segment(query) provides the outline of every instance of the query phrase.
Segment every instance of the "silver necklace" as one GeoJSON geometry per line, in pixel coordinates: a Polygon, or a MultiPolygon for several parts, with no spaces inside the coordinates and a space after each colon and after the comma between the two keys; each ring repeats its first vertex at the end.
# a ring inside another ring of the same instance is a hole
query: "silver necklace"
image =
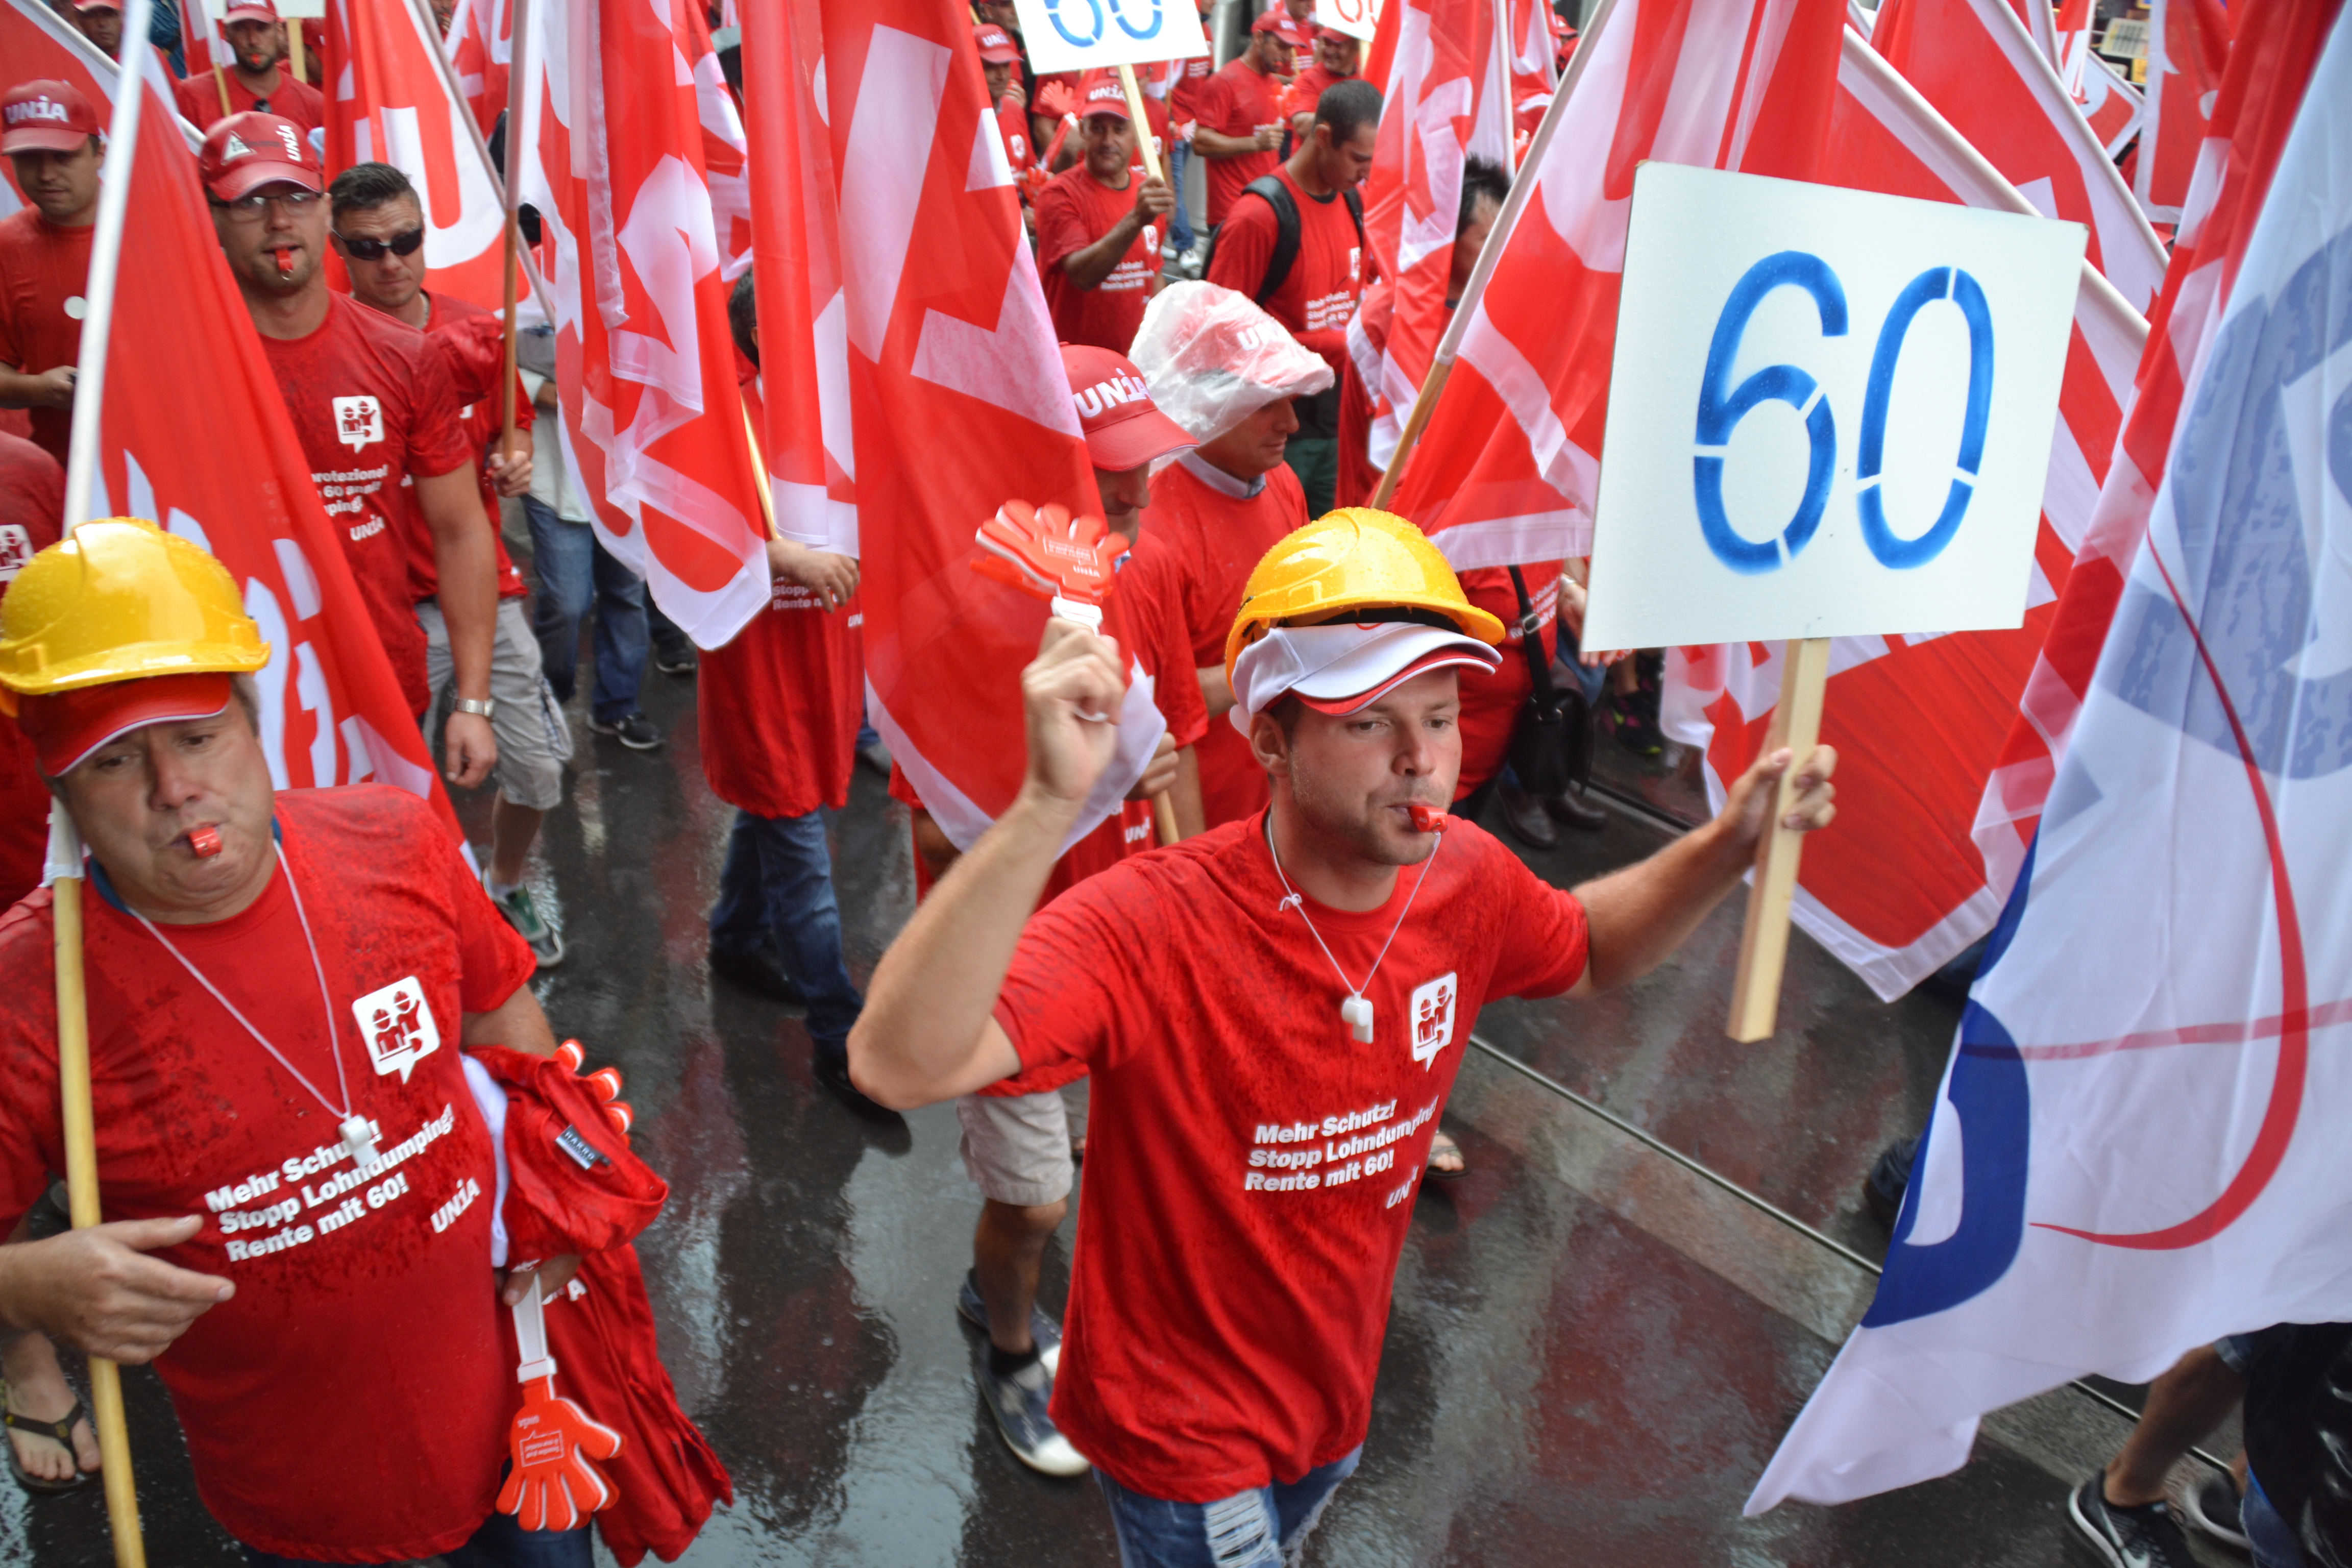
{"type": "Polygon", "coordinates": [[[1357,1043],[1370,1043],[1373,1038],[1373,1005],[1365,994],[1426,879],[1430,864],[1444,843],[1442,836],[1412,890],[1361,987],[1352,984],[1304,909],[1304,897],[1288,883],[1273,840],[1270,810],[1265,816],[1265,833],[1270,858],[1287,895],[1277,904],[1277,911],[1295,908],[1349,994],[1339,1005],[1339,1016],[1357,1043]]]}
{"type": "Polygon", "coordinates": [[[331,1115],[337,1117],[342,1143],[357,1166],[365,1166],[378,1157],[369,1120],[355,1113],[341,1054],[339,1031],[327,982],[297,884],[280,846],[272,844],[281,872],[285,877],[309,948],[330,1033],[331,1049],[344,1105],[339,1110],[223,994],[147,917],[133,910],[133,916],[247,1032],[331,1115]]]}

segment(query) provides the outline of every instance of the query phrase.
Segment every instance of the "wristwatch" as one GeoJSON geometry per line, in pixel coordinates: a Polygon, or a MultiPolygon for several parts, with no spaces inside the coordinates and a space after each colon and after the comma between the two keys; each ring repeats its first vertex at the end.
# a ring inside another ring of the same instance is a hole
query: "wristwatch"
{"type": "Polygon", "coordinates": [[[455,712],[482,716],[487,720],[492,716],[495,704],[493,700],[478,700],[457,698],[453,703],[455,712]]]}

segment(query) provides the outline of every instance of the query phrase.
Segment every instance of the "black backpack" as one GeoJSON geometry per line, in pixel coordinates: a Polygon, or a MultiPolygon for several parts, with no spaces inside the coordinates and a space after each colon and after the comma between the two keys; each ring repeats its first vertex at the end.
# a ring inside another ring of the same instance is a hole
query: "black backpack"
{"type": "MultiPolygon", "coordinates": [[[[1276,216],[1277,229],[1275,247],[1253,300],[1261,307],[1281,288],[1294,266],[1300,247],[1301,216],[1287,185],[1278,176],[1270,174],[1251,181],[1242,195],[1257,196],[1270,205],[1276,216]]],[[[1354,187],[1346,187],[1340,193],[1355,226],[1360,250],[1364,246],[1363,211],[1360,193],[1354,187]]],[[[1202,272],[1204,276],[1214,255],[1215,237],[1213,233],[1202,258],[1202,272]]]]}

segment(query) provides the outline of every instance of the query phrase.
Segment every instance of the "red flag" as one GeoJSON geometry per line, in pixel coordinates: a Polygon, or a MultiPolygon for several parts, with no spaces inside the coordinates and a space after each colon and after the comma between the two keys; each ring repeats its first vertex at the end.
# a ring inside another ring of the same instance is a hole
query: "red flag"
{"type": "Polygon", "coordinates": [[[1465,322],[1459,358],[1429,427],[1410,460],[1395,501],[1462,568],[1548,560],[1588,553],[1633,170],[1646,159],[1811,179],[1827,132],[1845,11],[1843,0],[1621,0],[1581,45],[1590,57],[1540,159],[1519,173],[1535,188],[1507,237],[1490,283],[1465,322]]]}
{"type": "MultiPolygon", "coordinates": [[[[133,184],[116,285],[98,479],[91,514],[147,517],[214,553],[243,587],[244,605],[272,649],[269,662],[258,674],[261,740],[277,788],[323,786],[374,778],[432,800],[455,833],[457,825],[326,513],[253,324],[205,216],[205,199],[162,69],[152,63],[130,175],[133,184]]],[[[109,155],[109,177],[120,177],[121,149],[109,155]]]]}
{"type": "MultiPolygon", "coordinates": [[[[426,288],[496,311],[504,310],[504,206],[489,164],[426,13],[408,0],[329,0],[326,20],[330,58],[338,63],[326,97],[326,166],[339,171],[362,162],[383,162],[401,169],[415,188],[425,225],[426,288]]],[[[330,280],[348,292],[347,278],[339,256],[330,260],[330,280]]]]}
{"type": "Polygon", "coordinates": [[[745,49],[747,133],[758,145],[756,164],[766,176],[751,188],[764,422],[761,438],[779,534],[808,546],[854,556],[859,555],[847,377],[847,353],[831,147],[814,102],[813,84],[819,25],[815,10],[783,0],[743,0],[741,13],[751,45],[745,49]]]}
{"type": "MultiPolygon", "coordinates": [[[[1018,672],[1035,653],[1046,606],[971,571],[975,531],[1008,499],[1098,512],[1098,499],[968,21],[959,9],[919,0],[822,0],[823,121],[829,134],[840,210],[842,305],[854,414],[866,663],[874,719],[929,811],[954,842],[967,848],[1018,792],[1025,756],[1018,672]]],[[[1134,784],[1165,726],[1140,682],[1128,691],[1118,756],[1076,828],[1088,833],[1134,784]]]]}
{"type": "Polygon", "coordinates": [[[2180,217],[2206,139],[2231,45],[2230,16],[2216,0],[2152,0],[2147,34],[2147,71],[2142,133],[2134,173],[2134,192],[2150,218],[2171,223],[2180,217]]]}
{"type": "Polygon", "coordinates": [[[1997,890],[2005,896],[2031,841],[2142,538],[2180,415],[2184,383],[2225,310],[2242,252],[2339,3],[2249,6],[2210,116],[2210,139],[2185,202],[2179,231],[2117,447],[2047,639],[2025,689],[1979,811],[1976,833],[1997,890]]]}
{"type": "MultiPolygon", "coordinates": [[[[1841,778],[1873,805],[1843,817],[1837,843],[1809,847],[1792,914],[1800,925],[1885,997],[1896,996],[1958,954],[1994,923],[2006,881],[1990,875],[1973,833],[1996,753],[2053,617],[2076,545],[2087,531],[2146,329],[2119,294],[2091,280],[2078,296],[2025,617],[2018,629],[1936,636],[1840,638],[1833,644],[1822,737],[1839,749],[1841,778]]],[[[2025,200],[1856,33],[1845,39],[1823,178],[1853,188],[2000,210],[2021,210],[2025,200]]],[[[1675,739],[1703,748],[1710,796],[1717,801],[1761,750],[1780,689],[1781,645],[1743,644],[1675,650],[1669,660],[1665,721],[1675,739]]],[[[1891,7],[1878,18],[1879,37],[1903,23],[1891,7]]]]}
{"type": "Polygon", "coordinates": [[[770,582],[761,514],[726,316],[727,286],[707,173],[703,95],[686,57],[696,36],[692,0],[582,0],[564,8],[533,7],[529,59],[541,96],[523,188],[548,228],[562,438],[604,545],[646,578],[658,606],[702,647],[720,647],[768,602],[770,582]]]}
{"type": "Polygon", "coordinates": [[[512,0],[457,0],[440,44],[457,77],[459,93],[464,97],[483,135],[488,138],[509,102],[512,39],[512,0]]]}
{"type": "Polygon", "coordinates": [[[2121,153],[2139,127],[2142,96],[2101,59],[2090,46],[2095,16],[2092,0],[2063,0],[2056,21],[2054,58],[2061,78],[2104,151],[2111,159],[2121,153]]]}
{"type": "Polygon", "coordinates": [[[751,265],[752,223],[746,134],[734,94],[727,85],[701,5],[687,5],[677,12],[681,24],[678,43],[692,74],[702,145],[705,177],[722,258],[721,276],[730,283],[751,265]]]}
{"type": "Polygon", "coordinates": [[[2004,0],[1887,0],[1869,37],[1870,46],[2045,216],[2084,224],[2089,230],[2088,256],[2137,311],[2147,309],[2164,275],[2165,255],[2160,243],[2070,96],[2059,74],[2004,0]]]}

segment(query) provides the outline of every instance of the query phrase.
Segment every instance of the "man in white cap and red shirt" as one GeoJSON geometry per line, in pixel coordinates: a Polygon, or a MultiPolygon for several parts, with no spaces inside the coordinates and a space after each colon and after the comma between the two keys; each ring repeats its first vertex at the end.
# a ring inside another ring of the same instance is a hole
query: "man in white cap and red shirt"
{"type": "Polygon", "coordinates": [[[1165,181],[1146,177],[1135,166],[1139,137],[1122,86],[1114,76],[1092,72],[1081,89],[1077,133],[1079,160],[1049,181],[1034,201],[1039,268],[1057,337],[1066,344],[1086,344],[1125,354],[1160,279],[1160,237],[1174,200],[1165,181]]]}
{"type": "Polygon", "coordinates": [[[111,59],[119,59],[122,33],[122,16],[116,0],[75,0],[73,19],[77,27],[91,44],[111,59]]]}
{"type": "MultiPolygon", "coordinates": [[[[258,733],[258,695],[250,679],[271,657],[227,572],[205,552],[141,520],[93,520],[26,566],[0,607],[0,695],[89,851],[83,917],[97,1166],[106,1219],[154,1224],[155,1258],[208,1281],[216,1302],[156,1362],[185,1436],[200,1498],[256,1565],[403,1562],[443,1552],[468,1564],[589,1564],[584,1528],[551,1553],[493,1511],[518,1389],[499,1300],[569,1278],[576,1258],[517,1268],[501,1287],[489,1267],[498,1171],[489,1135],[459,1066],[464,1047],[491,1044],[551,1056],[556,1041],[530,988],[532,956],[483,895],[454,837],[420,797],[385,785],[276,792],[258,733]]],[[[0,1214],[23,1214],[62,1163],[51,896],[42,890],[0,917],[0,1214]]]]}
{"type": "Polygon", "coordinates": [[[421,332],[328,289],[324,269],[330,212],[317,158],[297,125],[280,117],[256,113],[221,120],[205,138],[198,163],[217,237],[257,331],[329,514],[344,542],[346,558],[413,713],[422,718],[430,704],[426,635],[415,615],[409,564],[412,540],[428,540],[441,614],[446,625],[456,697],[443,735],[443,765],[452,782],[470,787],[487,776],[497,759],[490,679],[497,613],[495,548],[446,363],[421,332]]]}
{"type": "Polygon", "coordinates": [[[31,438],[62,464],[67,456],[79,353],[82,300],[100,192],[103,142],[101,122],[83,93],[63,80],[37,79],[16,84],[0,100],[0,153],[7,156],[27,205],[0,220],[0,405],[31,409],[31,438]]]}
{"type": "Polygon", "coordinates": [[[271,0],[232,0],[221,21],[231,58],[216,70],[190,75],[175,84],[175,98],[181,115],[197,127],[209,128],[226,116],[257,111],[274,114],[295,123],[306,138],[324,127],[324,97],[318,89],[294,76],[289,66],[286,26],[271,0]],[[227,100],[226,110],[221,98],[225,88],[227,100]]]}
{"type": "MultiPolygon", "coordinates": [[[[1354,509],[1327,517],[1266,552],[1231,625],[1227,656],[1238,721],[1276,784],[1270,808],[1171,849],[1121,863],[1031,915],[1061,841],[1113,750],[1098,714],[1116,710],[1126,679],[1118,652],[1085,628],[1055,620],[1023,678],[1029,754],[1024,788],[884,954],[851,1048],[852,1072],[877,1100],[910,1107],[1078,1061],[1093,1069],[1093,1123],[1053,1418],[1096,1468],[1128,1568],[1272,1568],[1289,1561],[1362,1451],[1388,1306],[1427,1140],[1454,1081],[1472,1020],[1490,997],[1590,994],[1636,979],[1669,955],[1748,869],[1791,757],[1772,752],[1734,785],[1722,816],[1643,862],[1568,892],[1548,886],[1475,826],[1443,815],[1454,785],[1456,685],[1495,668],[1500,626],[1465,599],[1442,555],[1402,519],[1354,509]]],[[[1800,759],[1792,828],[1829,822],[1832,752],[1800,759]]]]}

